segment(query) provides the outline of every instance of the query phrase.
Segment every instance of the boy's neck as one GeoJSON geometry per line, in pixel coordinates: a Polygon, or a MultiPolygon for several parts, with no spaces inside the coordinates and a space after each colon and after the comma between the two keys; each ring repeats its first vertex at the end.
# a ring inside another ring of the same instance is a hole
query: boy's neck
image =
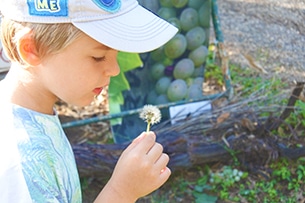
{"type": "Polygon", "coordinates": [[[33,75],[22,67],[16,67],[16,65],[12,65],[12,66],[6,77],[0,84],[0,92],[4,93],[3,97],[12,103],[41,113],[53,115],[54,114],[53,107],[57,99],[55,98],[51,98],[44,94],[44,91],[42,87],[39,83],[39,80],[34,80],[33,75]]]}

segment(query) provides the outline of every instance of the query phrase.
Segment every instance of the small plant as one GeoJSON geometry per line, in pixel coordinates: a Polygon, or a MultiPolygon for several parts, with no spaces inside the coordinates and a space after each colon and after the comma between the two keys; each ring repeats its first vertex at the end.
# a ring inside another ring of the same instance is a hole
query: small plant
{"type": "Polygon", "coordinates": [[[240,185],[239,195],[248,201],[252,202],[260,199],[261,202],[284,202],[291,203],[297,201],[296,197],[301,194],[305,195],[303,191],[304,186],[305,170],[303,163],[292,163],[285,159],[283,159],[278,162],[271,164],[272,174],[268,181],[264,180],[260,180],[254,181],[250,179],[246,180],[245,184],[240,185]]]}
{"type": "Polygon", "coordinates": [[[146,131],[149,132],[150,130],[150,126],[159,122],[160,122],[161,118],[161,113],[159,109],[155,106],[151,105],[145,105],[140,113],[140,118],[147,122],[147,127],[146,131]]]}
{"type": "Polygon", "coordinates": [[[196,183],[192,192],[192,196],[193,195],[195,199],[195,203],[213,203],[217,202],[218,198],[218,197],[209,194],[205,192],[208,191],[209,191],[213,188],[208,184],[209,175],[207,174],[198,179],[198,180],[196,183]]]}
{"type": "Polygon", "coordinates": [[[244,176],[244,172],[240,171],[237,169],[233,169],[229,166],[225,166],[222,171],[217,172],[215,173],[211,173],[209,182],[212,184],[220,184],[225,187],[229,187],[233,185],[234,185],[235,182],[239,182],[243,177],[248,176],[245,174],[244,176]]]}
{"type": "MultiPolygon", "coordinates": [[[[212,190],[218,193],[219,197],[222,199],[228,199],[230,195],[229,190],[232,186],[233,187],[238,184],[239,186],[238,182],[242,179],[247,177],[249,173],[243,172],[237,169],[230,166],[224,166],[221,171],[210,173],[210,177],[209,182],[212,186],[212,190]]],[[[234,199],[231,200],[238,201],[236,197],[230,197],[234,199]]]]}

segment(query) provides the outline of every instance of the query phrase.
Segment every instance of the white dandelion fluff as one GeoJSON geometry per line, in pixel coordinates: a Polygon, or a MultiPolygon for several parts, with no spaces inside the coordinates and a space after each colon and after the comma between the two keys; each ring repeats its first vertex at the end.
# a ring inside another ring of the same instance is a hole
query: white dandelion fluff
{"type": "Polygon", "coordinates": [[[144,106],[141,112],[140,113],[140,118],[147,122],[147,132],[150,131],[150,125],[156,124],[156,123],[160,122],[161,118],[161,114],[160,109],[155,106],[151,105],[147,104],[149,105],[144,105],[144,106]]]}

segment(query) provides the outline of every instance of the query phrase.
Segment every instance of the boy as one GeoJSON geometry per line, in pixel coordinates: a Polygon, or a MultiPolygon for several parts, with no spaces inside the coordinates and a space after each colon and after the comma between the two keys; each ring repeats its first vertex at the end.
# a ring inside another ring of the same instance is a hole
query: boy
{"type": "MultiPolygon", "coordinates": [[[[2,203],[7,202],[81,202],[81,194],[80,185],[73,153],[61,127],[58,117],[53,107],[58,98],[74,105],[82,106],[90,104],[95,96],[99,94],[105,86],[109,84],[110,77],[119,74],[119,69],[116,59],[117,51],[136,52],[146,52],[157,48],[167,42],[178,31],[174,27],[140,6],[136,0],[1,0],[0,8],[3,16],[1,24],[1,38],[6,54],[11,60],[11,68],[5,79],[0,82],[0,134],[1,138],[0,147],[0,198],[2,203]]],[[[169,160],[161,145],[155,142],[155,136],[153,132],[143,133],[131,143],[122,154],[109,181],[97,197],[95,202],[133,202],[160,187],[170,177],[170,171],[166,166],[169,160]]]]}

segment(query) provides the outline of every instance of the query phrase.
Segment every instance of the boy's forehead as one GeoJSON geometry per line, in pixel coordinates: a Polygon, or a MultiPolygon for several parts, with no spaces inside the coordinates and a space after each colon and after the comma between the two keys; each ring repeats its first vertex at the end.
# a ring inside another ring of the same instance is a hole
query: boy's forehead
{"type": "Polygon", "coordinates": [[[111,50],[112,48],[109,47],[100,43],[98,43],[100,44],[94,47],[96,49],[111,50]]]}
{"type": "Polygon", "coordinates": [[[76,42],[77,44],[77,41],[81,41],[82,45],[80,46],[84,46],[84,45],[90,49],[98,50],[109,51],[107,50],[112,50],[114,49],[97,41],[91,37],[84,33],[82,33],[80,38],[76,39],[75,43],[76,42]]]}

